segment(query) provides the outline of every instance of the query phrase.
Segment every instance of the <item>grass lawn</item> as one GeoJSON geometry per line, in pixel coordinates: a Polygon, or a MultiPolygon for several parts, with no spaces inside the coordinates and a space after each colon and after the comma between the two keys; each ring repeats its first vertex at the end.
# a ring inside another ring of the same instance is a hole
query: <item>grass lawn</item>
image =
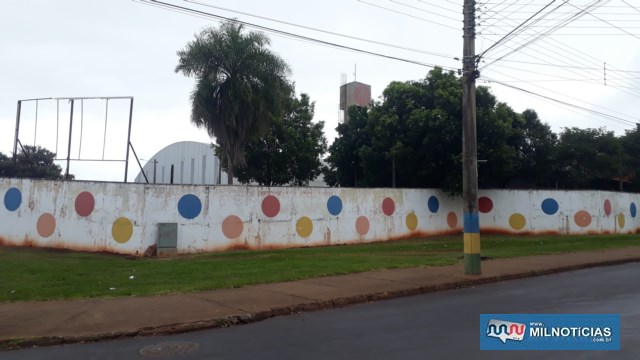
{"type": "MultiPolygon", "coordinates": [[[[17,301],[150,295],[236,287],[253,284],[286,281],[314,277],[394,268],[449,265],[459,262],[462,254],[462,235],[446,237],[424,238],[370,244],[261,251],[238,251],[190,255],[172,259],[135,259],[114,255],[70,252],[54,250],[0,247],[0,301],[17,301]]],[[[482,256],[498,258],[640,246],[640,235],[548,236],[492,236],[482,235],[482,256]]]]}

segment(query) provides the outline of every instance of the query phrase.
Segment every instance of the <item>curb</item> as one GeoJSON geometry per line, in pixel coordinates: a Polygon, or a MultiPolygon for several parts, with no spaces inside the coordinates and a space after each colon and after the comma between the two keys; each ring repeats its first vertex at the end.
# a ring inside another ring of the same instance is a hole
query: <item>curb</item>
{"type": "Polygon", "coordinates": [[[142,336],[162,336],[216,328],[222,328],[253,323],[275,317],[307,312],[341,308],[351,305],[448,290],[473,287],[474,286],[505,281],[546,275],[595,267],[612,266],[635,262],[640,262],[640,257],[592,262],[574,265],[557,267],[544,270],[530,271],[479,279],[459,280],[437,285],[431,285],[409,288],[387,292],[362,294],[353,296],[322,301],[315,301],[288,306],[278,307],[265,311],[221,318],[217,318],[194,322],[170,324],[156,327],[147,327],[129,331],[99,334],[87,336],[44,337],[23,339],[8,339],[0,340],[0,351],[12,350],[37,347],[85,343],[130,338],[142,336]]]}

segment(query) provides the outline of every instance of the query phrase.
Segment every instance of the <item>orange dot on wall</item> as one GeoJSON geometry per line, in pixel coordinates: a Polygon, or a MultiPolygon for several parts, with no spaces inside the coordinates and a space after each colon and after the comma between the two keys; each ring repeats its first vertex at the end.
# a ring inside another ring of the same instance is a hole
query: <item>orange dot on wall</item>
{"type": "Polygon", "coordinates": [[[239,237],[243,231],[243,222],[238,216],[234,215],[230,215],[223,220],[222,225],[222,231],[225,236],[230,239],[234,239],[239,237]]]}
{"type": "Polygon", "coordinates": [[[574,216],[574,220],[577,225],[581,227],[586,227],[590,225],[592,221],[592,217],[591,216],[588,212],[584,211],[578,211],[574,216]]]}
{"type": "Polygon", "coordinates": [[[356,231],[361,235],[365,235],[369,232],[370,224],[368,218],[365,216],[359,216],[356,221],[356,231]]]}
{"type": "Polygon", "coordinates": [[[39,235],[46,238],[50,236],[54,233],[56,225],[55,219],[53,215],[49,213],[44,213],[38,218],[37,225],[37,230],[39,235]]]}
{"type": "Polygon", "coordinates": [[[457,226],[458,221],[457,216],[455,212],[449,212],[447,216],[447,223],[450,228],[456,228],[457,226]]]}

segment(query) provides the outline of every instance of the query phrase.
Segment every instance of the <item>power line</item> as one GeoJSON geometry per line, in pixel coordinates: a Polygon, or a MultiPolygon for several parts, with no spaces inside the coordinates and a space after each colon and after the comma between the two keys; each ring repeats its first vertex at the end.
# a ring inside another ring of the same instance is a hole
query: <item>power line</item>
{"type": "MultiPolygon", "coordinates": [[[[636,122],[640,122],[640,118],[635,118],[623,113],[617,111],[593,104],[565,94],[537,85],[531,84],[533,86],[552,93],[592,106],[609,112],[619,114],[637,121],[632,121],[617,117],[613,115],[608,114],[594,110],[589,109],[589,111],[610,117],[619,119],[624,121],[630,124],[635,124],[636,122]]],[[[545,98],[545,95],[538,94],[533,92],[534,91],[527,90],[511,85],[505,83],[501,85],[512,87],[522,91],[528,92],[545,98]]],[[[522,80],[495,70],[493,71],[513,79],[522,81],[522,80]]],[[[547,98],[553,99],[558,102],[569,104],[567,102],[560,100],[556,97],[553,98],[549,96],[546,96],[547,98]]],[[[501,84],[501,80],[496,80],[483,76],[484,78],[500,84],[501,84]]],[[[574,106],[579,107],[578,104],[574,106]]]]}
{"type": "MultiPolygon", "coordinates": [[[[527,73],[532,74],[544,75],[545,76],[552,77],[555,79],[537,79],[515,80],[518,82],[532,83],[533,82],[553,82],[551,81],[560,82],[582,82],[595,85],[602,85],[602,78],[572,78],[564,77],[559,75],[544,73],[528,70],[527,69],[527,73]]],[[[621,90],[620,89],[638,90],[640,87],[623,86],[619,85],[611,86],[607,85],[607,87],[613,88],[620,91],[632,96],[636,97],[640,97],[640,95],[633,92],[621,90]]],[[[504,65],[501,65],[500,69],[509,69],[519,71],[524,70],[504,65]]],[[[490,71],[496,71],[494,70],[487,70],[490,71]]],[[[633,79],[639,79],[638,77],[633,79]]]]}
{"type": "MultiPolygon", "coordinates": [[[[595,71],[597,76],[604,69],[600,66],[606,62],[596,58],[580,50],[552,38],[540,40],[562,51],[569,53],[568,60],[563,63],[567,65],[560,65],[556,63],[539,63],[526,61],[508,60],[504,59],[501,61],[510,61],[518,63],[524,63],[547,66],[552,66],[560,68],[567,68],[571,71],[579,75],[575,70],[584,70],[595,71]],[[594,68],[589,65],[585,66],[585,62],[582,59],[588,60],[575,55],[578,53],[592,59],[591,64],[595,64],[598,68],[594,68]]],[[[632,73],[635,71],[623,70],[610,66],[606,69],[607,73],[614,73],[625,72],[632,73]]],[[[538,43],[536,45],[544,50],[553,52],[555,54],[562,56],[564,56],[555,51],[545,48],[538,43]]],[[[635,86],[633,81],[628,80],[628,78],[625,78],[620,81],[635,86]]],[[[531,57],[542,60],[537,55],[546,55],[543,53],[536,53],[536,55],[528,55],[531,57]]],[[[505,45],[509,50],[514,48],[506,45],[505,45]]],[[[559,60],[547,54],[546,56],[559,60]]],[[[503,20],[499,22],[505,23],[503,20]]]]}
{"type": "Polygon", "coordinates": [[[552,0],[552,1],[536,13],[519,25],[502,38],[497,41],[491,46],[482,53],[476,57],[480,58],[488,52],[497,46],[501,43],[505,41],[517,31],[522,28],[525,24],[554,3],[557,0],[552,0]]]}
{"type": "Polygon", "coordinates": [[[290,22],[259,15],[257,15],[245,12],[208,4],[199,1],[191,0],[183,0],[187,2],[233,13],[270,21],[282,24],[301,28],[327,34],[341,37],[370,43],[404,50],[408,51],[421,53],[429,55],[454,59],[456,56],[433,52],[412,48],[395,45],[374,40],[367,39],[330,31],[290,22]]]}
{"type": "MultiPolygon", "coordinates": [[[[422,0],[415,0],[417,1],[424,4],[434,7],[440,8],[454,13],[459,14],[460,12],[456,10],[451,9],[446,7],[429,2],[422,0]]],[[[456,4],[457,7],[459,7],[459,4],[456,4]]],[[[452,1],[449,2],[453,3],[452,1]]]]}
{"type": "MultiPolygon", "coordinates": [[[[602,72],[603,68],[601,67],[589,70],[577,70],[576,68],[581,65],[585,65],[585,60],[575,56],[575,53],[572,53],[570,58],[566,60],[541,52],[537,52],[534,54],[530,54],[526,51],[522,49],[522,53],[527,55],[532,58],[542,60],[538,55],[546,56],[557,62],[564,64],[564,68],[573,73],[579,76],[584,76],[578,71],[583,71],[587,73],[588,76],[597,76],[603,73],[602,72]]],[[[628,80],[627,78],[623,78],[620,80],[610,78],[610,85],[615,84],[617,85],[612,87],[620,91],[636,97],[639,97],[634,91],[634,93],[620,89],[620,87],[617,83],[623,83],[630,85],[634,88],[637,88],[633,81],[628,80]]],[[[557,55],[564,56],[558,52],[543,47],[539,44],[534,45],[540,47],[544,50],[549,51],[557,55]]],[[[585,53],[583,54],[596,60],[591,62],[599,65],[605,63],[596,59],[585,53]]],[[[581,51],[565,45],[554,40],[556,42],[573,50],[574,52],[581,53],[581,51]]],[[[547,41],[547,43],[563,51],[567,51],[567,50],[547,41]]],[[[508,49],[513,49],[513,47],[505,45],[508,49]]],[[[502,65],[503,68],[509,68],[508,66],[502,65]]],[[[483,67],[486,71],[487,66],[483,67]]],[[[521,71],[521,69],[515,69],[521,71]]]]}
{"type": "Polygon", "coordinates": [[[363,0],[359,0],[357,1],[377,8],[392,12],[416,19],[431,23],[452,29],[456,30],[460,30],[461,29],[455,27],[437,22],[409,14],[399,11],[385,7],[375,4],[367,2],[363,0]]]}
{"type": "Polygon", "coordinates": [[[640,120],[639,118],[637,122],[632,121],[608,114],[581,106],[570,103],[547,96],[528,90],[499,81],[484,77],[487,81],[498,84],[516,90],[539,97],[545,99],[549,100],[553,102],[585,111],[594,114],[601,116],[605,118],[620,122],[626,125],[636,125],[640,120]]]}
{"type": "MultiPolygon", "coordinates": [[[[606,20],[602,19],[591,13],[589,14],[591,16],[610,25],[615,28],[621,31],[638,39],[640,39],[640,37],[634,34],[632,34],[625,30],[613,24],[606,20]]],[[[577,8],[576,6],[570,3],[568,3],[569,5],[577,8]]]]}
{"type": "Polygon", "coordinates": [[[409,8],[428,13],[434,15],[446,18],[452,20],[457,21],[462,20],[458,18],[454,18],[450,16],[440,14],[424,9],[414,6],[409,5],[398,1],[396,0],[389,0],[390,2],[398,4],[409,8]]]}
{"type": "MultiPolygon", "coordinates": [[[[576,110],[574,107],[558,103],[554,101],[551,101],[547,99],[542,97],[538,97],[541,101],[563,108],[568,111],[579,115],[585,119],[590,119],[597,122],[602,120],[601,118],[591,117],[592,115],[590,113],[582,111],[582,112],[576,110]]],[[[481,81],[488,84],[494,83],[493,81],[486,78],[481,78],[481,81]]],[[[623,129],[628,129],[627,124],[624,125],[624,128],[621,124],[617,124],[623,129]]],[[[505,84],[500,84],[496,82],[495,84],[506,86],[505,84]]],[[[530,93],[526,95],[531,95],[530,93]]]]}
{"type": "MultiPolygon", "coordinates": [[[[629,36],[629,35],[640,38],[640,34],[627,33],[625,34],[603,33],[554,33],[553,36],[629,36]]],[[[483,36],[504,36],[507,34],[493,33],[482,33],[483,36]]]]}
{"type": "Polygon", "coordinates": [[[640,9],[636,8],[638,7],[633,6],[625,1],[626,0],[620,0],[624,3],[630,7],[630,8],[635,10],[640,13],[640,9]]]}
{"type": "Polygon", "coordinates": [[[155,5],[158,7],[172,11],[176,10],[180,13],[190,13],[195,14],[209,18],[213,18],[218,20],[236,22],[244,25],[253,28],[272,33],[295,39],[341,49],[384,58],[408,63],[433,68],[438,67],[449,70],[458,70],[455,68],[421,62],[361,49],[313,38],[276,29],[231,18],[177,5],[155,0],[132,0],[147,5],[155,5]]]}
{"type": "MultiPolygon", "coordinates": [[[[534,35],[530,37],[530,40],[509,52],[503,55],[499,58],[484,66],[486,67],[494,63],[530,45],[537,40],[547,36],[568,23],[572,22],[576,18],[585,15],[589,13],[589,9],[598,4],[595,2],[582,9],[578,8],[579,12],[569,18],[563,20],[553,28],[544,32],[544,33],[534,35]]],[[[565,4],[565,2],[554,9],[554,10],[565,4]]],[[[546,15],[550,14],[552,12],[548,12],[546,15]]]]}

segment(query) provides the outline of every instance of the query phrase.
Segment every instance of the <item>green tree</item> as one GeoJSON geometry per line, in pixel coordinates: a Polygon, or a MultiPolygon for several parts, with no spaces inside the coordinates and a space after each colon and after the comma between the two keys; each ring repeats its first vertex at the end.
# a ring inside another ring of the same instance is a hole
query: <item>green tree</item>
{"type": "Polygon", "coordinates": [[[460,140],[461,88],[460,82],[453,73],[437,68],[430,72],[425,79],[419,81],[391,82],[383,92],[382,100],[373,104],[370,110],[356,108],[350,110],[350,119],[349,123],[339,125],[337,129],[339,136],[331,146],[328,161],[330,169],[325,176],[325,181],[329,184],[338,183],[343,186],[396,187],[435,187],[454,188],[459,184],[453,169],[459,169],[461,146],[460,140]]]}
{"type": "Polygon", "coordinates": [[[626,189],[634,191],[640,191],[640,157],[637,155],[640,154],[640,124],[636,124],[636,128],[626,131],[624,136],[620,137],[623,153],[621,160],[622,165],[621,168],[621,173],[622,177],[626,177],[632,180],[631,184],[626,189]]]}
{"type": "Polygon", "coordinates": [[[0,152],[0,177],[10,177],[25,178],[59,180],[63,180],[62,168],[54,162],[56,154],[44,148],[26,145],[17,155],[15,161],[0,152]]]}
{"type": "Polygon", "coordinates": [[[516,176],[527,181],[525,182],[531,186],[548,188],[556,186],[556,182],[559,178],[559,169],[557,163],[557,151],[558,139],[557,135],[553,132],[548,124],[542,122],[534,110],[529,109],[524,111],[520,117],[520,121],[514,123],[514,130],[519,133],[519,137],[514,145],[517,151],[518,160],[519,164],[516,176]]]}
{"type": "Polygon", "coordinates": [[[607,183],[612,183],[614,178],[621,175],[622,145],[620,139],[616,137],[614,133],[601,128],[597,129],[582,129],[573,127],[564,129],[560,135],[558,149],[558,160],[560,171],[562,187],[573,188],[608,188],[607,183]]]}
{"type": "Polygon", "coordinates": [[[196,84],[191,96],[192,104],[191,120],[196,126],[205,128],[211,136],[215,137],[218,145],[223,150],[228,161],[229,184],[233,183],[236,168],[246,167],[245,148],[252,139],[259,137],[267,132],[272,122],[282,117],[286,100],[292,90],[286,78],[289,73],[289,67],[284,60],[267,48],[270,42],[267,36],[262,33],[254,32],[243,33],[243,26],[235,21],[223,23],[218,30],[210,27],[195,35],[195,39],[187,44],[183,50],[178,51],[179,61],[175,71],[196,78],[196,84]]]}
{"type": "MultiPolygon", "coordinates": [[[[341,184],[353,185],[350,179],[354,171],[359,175],[358,186],[436,187],[452,193],[461,192],[461,151],[462,86],[454,72],[445,72],[436,67],[421,81],[391,82],[383,92],[382,100],[373,104],[369,112],[349,116],[356,120],[338,126],[338,137],[330,148],[328,160],[331,168],[326,179],[338,178],[344,174],[341,184]]],[[[519,115],[505,104],[499,103],[486,87],[479,87],[477,91],[477,106],[478,150],[479,158],[488,161],[481,165],[479,172],[480,182],[492,186],[501,186],[516,173],[518,165],[517,153],[514,146],[520,133],[512,128],[513,123],[521,120],[519,115]]]]}
{"type": "MultiPolygon", "coordinates": [[[[327,142],[323,132],[324,122],[313,123],[314,111],[314,105],[307,94],[301,94],[299,99],[294,96],[290,97],[285,115],[271,123],[269,131],[265,136],[254,139],[248,143],[246,150],[246,157],[247,167],[237,170],[236,175],[241,183],[250,183],[255,182],[263,186],[282,185],[287,185],[305,186],[319,175],[322,169],[321,156],[327,151],[327,142]]],[[[222,166],[226,169],[228,164],[226,156],[218,146],[216,153],[220,157],[222,166]]]]}
{"type": "Polygon", "coordinates": [[[353,106],[348,109],[349,113],[349,122],[339,124],[336,129],[338,136],[334,141],[329,148],[329,155],[327,159],[328,166],[323,171],[324,182],[331,186],[336,186],[349,187],[358,186],[359,180],[363,180],[363,168],[359,152],[361,148],[365,149],[371,145],[372,135],[367,128],[368,120],[368,109],[363,107],[353,106]]]}

